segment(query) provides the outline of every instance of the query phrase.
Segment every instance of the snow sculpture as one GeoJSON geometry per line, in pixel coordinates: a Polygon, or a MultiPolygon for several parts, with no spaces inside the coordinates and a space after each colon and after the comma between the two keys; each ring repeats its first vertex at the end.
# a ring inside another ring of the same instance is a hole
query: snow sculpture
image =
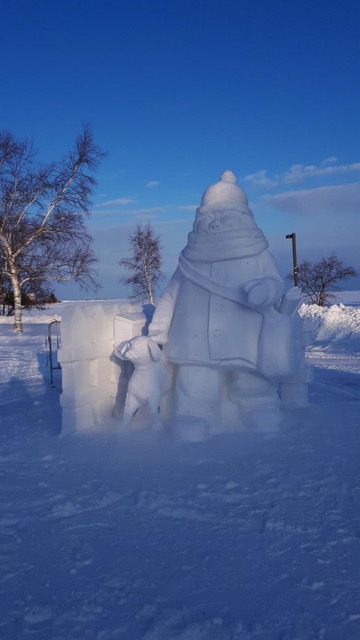
{"type": "Polygon", "coordinates": [[[280,419],[280,392],[282,404],[291,407],[305,405],[309,378],[304,363],[304,340],[301,319],[297,312],[302,294],[296,286],[284,294],[283,283],[262,231],[256,226],[245,192],[237,185],[235,175],[227,170],[217,182],[205,191],[186,245],[179,258],[179,264],[158,304],[151,322],[149,313],[122,301],[96,302],[65,308],[61,323],[61,348],[58,357],[62,366],[63,390],[61,397],[63,423],[62,434],[112,425],[122,417],[121,428],[127,427],[138,408],[146,405],[150,411],[143,417],[157,429],[167,419],[184,439],[197,440],[228,427],[249,424],[265,429],[272,429],[280,419]]]}
{"type": "Polygon", "coordinates": [[[125,404],[121,427],[123,430],[127,427],[137,410],[143,405],[147,405],[149,409],[149,415],[153,428],[158,429],[162,427],[159,415],[160,402],[162,397],[170,387],[170,374],[167,369],[161,349],[152,339],[146,336],[139,336],[129,340],[125,341],[115,346],[114,352],[116,356],[122,360],[126,360],[130,362],[134,365],[134,370],[129,381],[125,400],[125,404]]]}
{"type": "Polygon", "coordinates": [[[62,410],[62,435],[78,432],[84,432],[97,428],[104,428],[104,424],[111,423],[112,417],[118,418],[122,413],[129,375],[125,363],[113,358],[114,343],[129,339],[147,330],[147,319],[144,313],[130,304],[120,300],[84,303],[80,305],[70,305],[64,309],[61,321],[61,348],[57,356],[62,368],[62,393],[60,399],[62,410]]]}
{"type": "Polygon", "coordinates": [[[278,393],[278,382],[292,379],[302,364],[301,322],[296,312],[301,301],[301,292],[296,286],[284,294],[284,286],[274,259],[267,249],[269,244],[256,224],[245,193],[236,183],[236,176],[230,171],[225,171],[218,182],[210,186],[204,193],[186,246],[180,254],[178,267],[159,301],[149,328],[149,337],[163,347],[165,358],[175,367],[175,385],[172,412],[181,436],[187,439],[200,439],[217,430],[219,424],[246,419],[261,428],[271,428],[279,422],[280,399],[278,393]]]}

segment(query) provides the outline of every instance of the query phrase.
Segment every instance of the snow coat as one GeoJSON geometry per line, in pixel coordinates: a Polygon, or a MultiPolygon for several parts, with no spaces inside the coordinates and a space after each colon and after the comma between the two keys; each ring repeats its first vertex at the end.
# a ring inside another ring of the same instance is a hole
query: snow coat
{"type": "Polygon", "coordinates": [[[264,317],[261,311],[248,304],[247,285],[260,280],[272,299],[272,303],[281,298],[283,291],[283,284],[272,255],[265,249],[254,256],[211,262],[195,262],[187,259],[183,251],[180,257],[179,265],[158,304],[150,327],[149,334],[157,337],[158,341],[166,343],[165,354],[168,360],[175,363],[198,364],[229,368],[240,366],[250,370],[256,370],[258,359],[258,348],[264,317]]]}

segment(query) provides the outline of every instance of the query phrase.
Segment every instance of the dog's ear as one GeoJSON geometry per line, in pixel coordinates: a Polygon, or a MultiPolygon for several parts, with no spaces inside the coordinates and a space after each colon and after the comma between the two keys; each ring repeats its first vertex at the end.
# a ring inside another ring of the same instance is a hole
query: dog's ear
{"type": "Polygon", "coordinates": [[[162,353],[158,345],[153,340],[149,340],[148,345],[147,344],[150,354],[151,358],[155,361],[159,361],[161,359],[162,353]]]}

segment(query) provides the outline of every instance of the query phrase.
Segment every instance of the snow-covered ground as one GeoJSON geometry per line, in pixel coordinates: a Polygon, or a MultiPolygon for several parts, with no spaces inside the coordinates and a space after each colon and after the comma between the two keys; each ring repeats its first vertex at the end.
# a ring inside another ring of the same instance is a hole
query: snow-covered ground
{"type": "MultiPolygon", "coordinates": [[[[324,311],[304,306],[302,312],[315,328],[317,339],[307,352],[308,361],[315,367],[315,379],[310,389],[311,405],[306,409],[285,413],[279,433],[267,435],[246,431],[220,436],[203,443],[179,443],[164,435],[143,431],[121,436],[111,433],[59,439],[61,372],[55,370],[55,388],[50,388],[46,346],[47,324],[54,312],[61,316],[62,305],[56,305],[27,319],[23,336],[15,336],[8,322],[0,322],[0,505],[0,639],[9,640],[360,640],[360,466],[359,461],[360,407],[360,308],[336,305],[324,311]]],[[[351,300],[342,300],[358,306],[360,295],[352,292],[351,300]]]]}

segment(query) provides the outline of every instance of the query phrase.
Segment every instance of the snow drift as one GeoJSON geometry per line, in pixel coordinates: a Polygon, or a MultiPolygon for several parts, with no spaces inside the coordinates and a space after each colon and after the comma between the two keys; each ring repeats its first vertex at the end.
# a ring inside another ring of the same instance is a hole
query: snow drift
{"type": "Polygon", "coordinates": [[[326,307],[320,307],[316,305],[309,305],[303,304],[300,309],[300,314],[313,331],[315,342],[327,343],[330,342],[339,342],[343,341],[352,342],[354,347],[360,346],[360,308],[349,307],[340,303],[326,307]]]}

